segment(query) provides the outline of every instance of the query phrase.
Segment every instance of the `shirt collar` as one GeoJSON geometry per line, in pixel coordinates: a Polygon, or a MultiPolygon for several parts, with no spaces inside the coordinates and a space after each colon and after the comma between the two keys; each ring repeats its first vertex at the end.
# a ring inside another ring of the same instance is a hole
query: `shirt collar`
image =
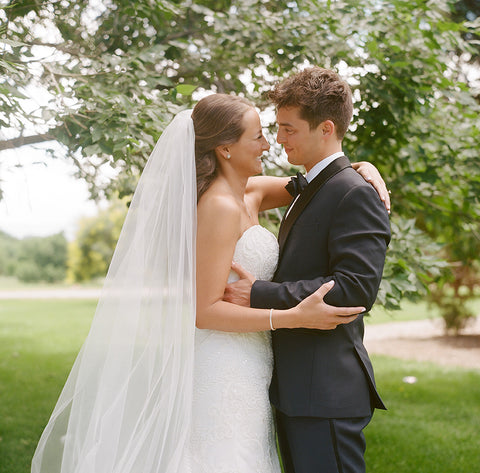
{"type": "Polygon", "coordinates": [[[345,154],[341,151],[333,154],[327,157],[315,164],[305,176],[306,179],[309,183],[322,171],[332,162],[336,159],[344,155],[345,154]]]}

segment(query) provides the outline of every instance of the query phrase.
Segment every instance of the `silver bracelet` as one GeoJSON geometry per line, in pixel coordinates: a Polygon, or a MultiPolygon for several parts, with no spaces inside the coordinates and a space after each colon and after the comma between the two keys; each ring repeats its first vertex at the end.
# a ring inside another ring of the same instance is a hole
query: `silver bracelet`
{"type": "Polygon", "coordinates": [[[272,319],[273,311],[275,309],[271,308],[270,310],[269,319],[270,323],[270,327],[271,331],[275,331],[276,329],[274,328],[272,319]]]}

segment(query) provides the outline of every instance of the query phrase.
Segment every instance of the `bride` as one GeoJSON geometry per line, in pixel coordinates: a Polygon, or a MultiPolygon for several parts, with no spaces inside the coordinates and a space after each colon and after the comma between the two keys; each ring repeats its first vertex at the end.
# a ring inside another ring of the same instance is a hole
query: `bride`
{"type": "MultiPolygon", "coordinates": [[[[270,148],[263,135],[258,114],[250,103],[239,97],[216,94],[202,99],[193,110],[179,113],[163,133],[151,155],[137,187],[114,254],[91,328],[38,445],[32,461],[32,473],[199,473],[204,472],[279,473],[268,390],[272,368],[269,329],[299,327],[329,329],[352,321],[363,308],[336,308],[323,303],[323,297],[332,286],[325,285],[294,308],[286,310],[249,309],[222,301],[225,285],[236,276],[230,269],[234,260],[259,279],[272,278],[277,263],[278,245],[274,236],[258,224],[258,211],[288,204],[291,198],[284,187],[288,179],[257,176],[262,170],[260,156],[270,148]]],[[[364,165],[362,176],[376,171],[372,166],[364,165]]]]}

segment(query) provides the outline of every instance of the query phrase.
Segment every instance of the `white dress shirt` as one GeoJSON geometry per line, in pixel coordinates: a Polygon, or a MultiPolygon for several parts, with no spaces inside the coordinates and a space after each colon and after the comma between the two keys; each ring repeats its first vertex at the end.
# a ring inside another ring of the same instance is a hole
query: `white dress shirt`
{"type": "Polygon", "coordinates": [[[345,154],[341,151],[333,154],[323,159],[313,166],[310,170],[305,176],[306,180],[310,183],[315,177],[331,163],[336,159],[344,155],[345,154]]]}

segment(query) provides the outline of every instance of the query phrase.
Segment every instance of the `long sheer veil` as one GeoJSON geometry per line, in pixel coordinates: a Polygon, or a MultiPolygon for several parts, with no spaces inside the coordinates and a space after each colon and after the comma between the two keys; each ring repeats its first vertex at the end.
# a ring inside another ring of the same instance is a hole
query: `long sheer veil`
{"type": "Polygon", "coordinates": [[[195,246],[196,224],[196,184],[194,154],[194,129],[190,110],[179,113],[165,130],[156,145],[140,178],[109,269],[89,334],[77,358],[48,424],[43,433],[32,461],[32,473],[171,473],[179,471],[182,454],[189,430],[191,410],[195,314],[195,246]]]}

